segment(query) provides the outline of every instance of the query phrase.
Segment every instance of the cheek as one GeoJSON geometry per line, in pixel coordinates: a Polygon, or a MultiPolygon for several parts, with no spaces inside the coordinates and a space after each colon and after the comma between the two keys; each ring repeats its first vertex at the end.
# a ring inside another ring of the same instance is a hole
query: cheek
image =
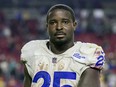
{"type": "Polygon", "coordinates": [[[48,31],[54,31],[55,30],[55,26],[49,26],[47,27],[48,31]]]}
{"type": "Polygon", "coordinates": [[[65,28],[68,33],[73,33],[74,31],[74,27],[72,26],[69,26],[65,27],[65,28]]]}
{"type": "Polygon", "coordinates": [[[73,29],[70,29],[68,32],[68,36],[71,37],[75,34],[74,33],[73,29]]]}
{"type": "Polygon", "coordinates": [[[67,25],[62,26],[65,27],[63,28],[70,31],[74,31],[74,26],[71,24],[67,25]]]}
{"type": "Polygon", "coordinates": [[[49,27],[47,30],[49,34],[49,35],[53,35],[55,31],[53,28],[49,27]]]}
{"type": "Polygon", "coordinates": [[[68,38],[72,38],[74,34],[74,30],[75,29],[71,28],[67,30],[67,36],[68,38]]]}

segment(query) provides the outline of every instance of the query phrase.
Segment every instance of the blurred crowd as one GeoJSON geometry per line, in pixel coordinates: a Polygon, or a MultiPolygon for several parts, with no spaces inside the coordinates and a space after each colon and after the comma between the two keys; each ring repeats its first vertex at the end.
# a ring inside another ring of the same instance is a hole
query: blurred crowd
{"type": "MultiPolygon", "coordinates": [[[[14,8],[16,9],[12,9],[6,8],[8,9],[2,9],[0,12],[0,87],[23,87],[23,77],[24,79],[23,67],[21,63],[20,62],[20,56],[21,52],[20,52],[23,45],[27,42],[31,40],[42,39],[47,39],[48,37],[46,30],[46,10],[49,8],[47,7],[43,7],[39,9],[33,8],[24,9],[20,9],[14,8]]],[[[77,40],[85,42],[95,43],[103,47],[104,50],[106,54],[106,60],[104,68],[101,75],[102,87],[116,87],[116,39],[116,14],[112,14],[112,11],[106,11],[102,9],[82,9],[74,8],[74,10],[76,13],[76,15],[75,15],[78,22],[78,24],[77,28],[75,32],[75,40],[77,40]]]]}

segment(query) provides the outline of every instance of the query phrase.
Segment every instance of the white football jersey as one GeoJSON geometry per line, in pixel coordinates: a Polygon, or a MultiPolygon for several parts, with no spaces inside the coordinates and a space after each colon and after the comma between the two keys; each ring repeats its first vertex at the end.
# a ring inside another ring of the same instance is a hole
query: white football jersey
{"type": "Polygon", "coordinates": [[[27,68],[28,72],[32,79],[32,82],[31,87],[66,87],[64,86],[71,87],[77,87],[77,85],[79,81],[80,77],[83,72],[84,71],[88,68],[92,67],[100,69],[103,67],[104,63],[104,57],[105,55],[101,47],[96,45],[97,44],[85,43],[79,42],[75,42],[75,45],[72,47],[68,49],[68,50],[61,54],[55,54],[48,49],[46,43],[49,41],[47,40],[36,40],[28,42],[26,45],[25,44],[21,51],[21,60],[26,62],[25,64],[27,68]]]}

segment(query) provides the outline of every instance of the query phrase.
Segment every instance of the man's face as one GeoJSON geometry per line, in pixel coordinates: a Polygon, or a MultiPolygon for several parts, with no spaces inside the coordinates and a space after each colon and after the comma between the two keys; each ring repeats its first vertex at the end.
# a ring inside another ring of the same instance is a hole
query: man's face
{"type": "Polygon", "coordinates": [[[56,44],[59,43],[63,43],[71,41],[73,41],[74,37],[74,30],[76,26],[76,22],[73,22],[72,17],[70,12],[62,9],[57,9],[48,14],[48,18],[47,25],[48,32],[50,37],[50,41],[56,43],[56,44]]]}

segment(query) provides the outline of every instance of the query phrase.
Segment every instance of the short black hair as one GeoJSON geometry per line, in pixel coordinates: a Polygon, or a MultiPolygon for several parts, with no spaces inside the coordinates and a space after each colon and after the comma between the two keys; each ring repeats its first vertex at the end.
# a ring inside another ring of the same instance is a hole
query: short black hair
{"type": "Polygon", "coordinates": [[[48,21],[48,17],[49,13],[57,9],[62,9],[70,12],[72,17],[73,23],[75,20],[75,14],[72,8],[64,4],[57,4],[53,6],[48,10],[46,20],[47,23],[48,21]]]}

